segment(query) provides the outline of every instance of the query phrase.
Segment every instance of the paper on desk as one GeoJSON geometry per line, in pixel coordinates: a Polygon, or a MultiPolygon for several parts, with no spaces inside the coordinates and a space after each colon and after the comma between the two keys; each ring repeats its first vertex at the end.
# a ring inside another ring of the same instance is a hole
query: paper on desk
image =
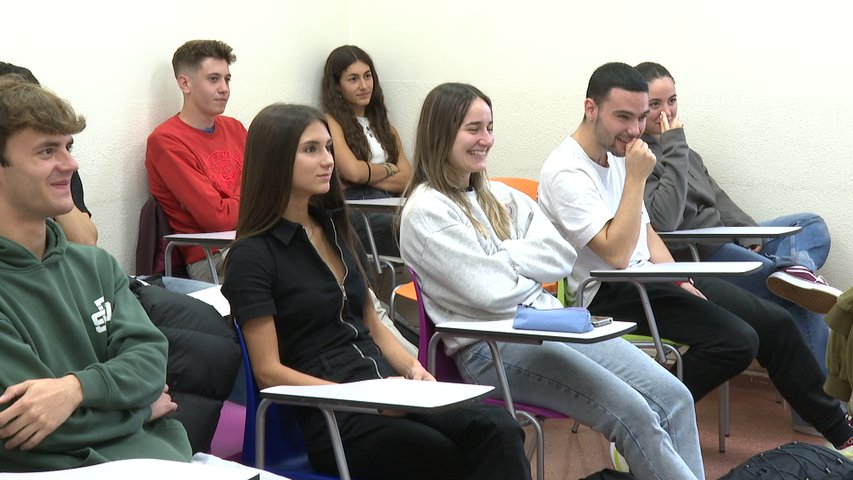
{"type": "Polygon", "coordinates": [[[189,295],[211,305],[224,317],[229,316],[230,314],[230,304],[221,293],[221,285],[217,285],[215,286],[193,292],[188,294],[189,295]]]}
{"type": "Polygon", "coordinates": [[[261,393],[277,394],[318,399],[338,400],[344,402],[362,402],[368,404],[382,404],[384,409],[398,407],[403,410],[407,407],[419,409],[437,408],[462,402],[482,395],[494,389],[492,386],[409,380],[398,378],[389,378],[337,384],[313,386],[278,386],[265,389],[261,393]]]}
{"type": "Polygon", "coordinates": [[[102,479],[115,480],[142,480],[179,478],[183,479],[228,480],[257,480],[260,476],[253,471],[239,468],[232,468],[216,465],[208,465],[151,459],[129,459],[109,462],[91,466],[64,470],[45,472],[15,473],[3,473],[0,477],[8,479],[32,480],[36,479],[49,480],[94,480],[102,479]]]}

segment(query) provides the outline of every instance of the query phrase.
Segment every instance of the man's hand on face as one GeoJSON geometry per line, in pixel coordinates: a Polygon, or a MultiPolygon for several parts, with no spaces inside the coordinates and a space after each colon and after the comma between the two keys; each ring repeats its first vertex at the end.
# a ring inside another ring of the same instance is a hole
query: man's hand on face
{"type": "Polygon", "coordinates": [[[640,181],[644,183],[652,171],[656,163],[656,158],[647,145],[643,140],[637,138],[627,144],[625,160],[627,178],[640,181]]]}
{"type": "Polygon", "coordinates": [[[54,378],[30,380],[8,387],[0,397],[0,405],[11,403],[4,411],[0,412],[0,438],[5,442],[3,447],[10,449],[19,447],[23,450],[29,450],[37,446],[67,420],[83,400],[82,386],[75,375],[67,375],[60,378],[54,378]]]}

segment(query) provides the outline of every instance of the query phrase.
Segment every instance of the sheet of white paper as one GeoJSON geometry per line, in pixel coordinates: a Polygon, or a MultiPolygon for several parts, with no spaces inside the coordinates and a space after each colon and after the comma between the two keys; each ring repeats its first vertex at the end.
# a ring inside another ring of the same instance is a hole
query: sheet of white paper
{"type": "Polygon", "coordinates": [[[490,386],[408,380],[400,378],[389,378],[331,385],[309,386],[278,386],[265,389],[261,393],[267,393],[298,396],[312,398],[384,404],[389,407],[398,406],[404,409],[407,406],[419,408],[436,408],[465,401],[491,391],[494,387],[490,386]]]}
{"type": "Polygon", "coordinates": [[[258,475],[252,471],[243,469],[218,466],[150,459],[133,459],[109,462],[97,465],[65,470],[46,472],[16,473],[0,473],[0,478],[12,480],[97,480],[101,479],[112,480],[189,479],[222,480],[250,480],[257,479],[258,475]]]}
{"type": "Polygon", "coordinates": [[[221,293],[221,285],[218,285],[211,287],[187,294],[215,307],[220,314],[224,317],[230,315],[230,305],[226,298],[221,293]]]}

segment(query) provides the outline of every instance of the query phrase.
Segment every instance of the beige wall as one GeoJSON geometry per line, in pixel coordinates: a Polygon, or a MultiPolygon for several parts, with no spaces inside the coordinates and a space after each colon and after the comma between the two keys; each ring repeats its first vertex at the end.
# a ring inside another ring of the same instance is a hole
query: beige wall
{"type": "Polygon", "coordinates": [[[819,1],[793,8],[774,2],[653,2],[656,10],[646,11],[639,2],[514,2],[433,0],[429,2],[328,0],[305,2],[249,0],[245,2],[151,0],[131,10],[114,2],[61,2],[49,0],[35,6],[4,5],[4,19],[19,19],[0,28],[0,59],[30,67],[41,81],[69,100],[89,121],[89,127],[77,137],[75,146],[90,208],[101,231],[101,245],[115,255],[124,267],[132,270],[139,208],[148,194],[143,163],[145,138],[155,125],[180,109],[180,98],[168,64],[175,47],[190,38],[219,38],[236,48],[232,99],[227,113],[249,124],[257,110],[274,101],[317,103],[320,69],[329,50],[342,43],[356,43],[374,55],[394,121],[409,151],[421,101],[432,86],[444,81],[462,81],[476,84],[494,99],[497,143],[490,160],[490,174],[536,177],[543,158],[578,124],[586,83],[593,68],[607,61],[657,61],[667,66],[676,78],[689,142],[702,155],[718,182],[758,220],[796,211],[814,211],[827,218],[835,243],[824,275],[840,288],[852,287],[853,247],[846,240],[853,232],[848,196],[848,132],[853,126],[853,91],[847,85],[853,71],[845,53],[849,46],[847,16],[834,4],[819,1]]]}

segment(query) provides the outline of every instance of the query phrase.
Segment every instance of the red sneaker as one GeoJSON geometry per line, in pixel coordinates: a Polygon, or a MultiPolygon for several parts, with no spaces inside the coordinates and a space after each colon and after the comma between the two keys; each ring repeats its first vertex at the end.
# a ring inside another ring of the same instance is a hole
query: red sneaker
{"type": "Polygon", "coordinates": [[[767,279],[768,289],[774,294],[806,309],[818,313],[825,314],[834,306],[841,291],[828,285],[826,281],[806,267],[800,266],[790,266],[773,273],[767,279]]]}

